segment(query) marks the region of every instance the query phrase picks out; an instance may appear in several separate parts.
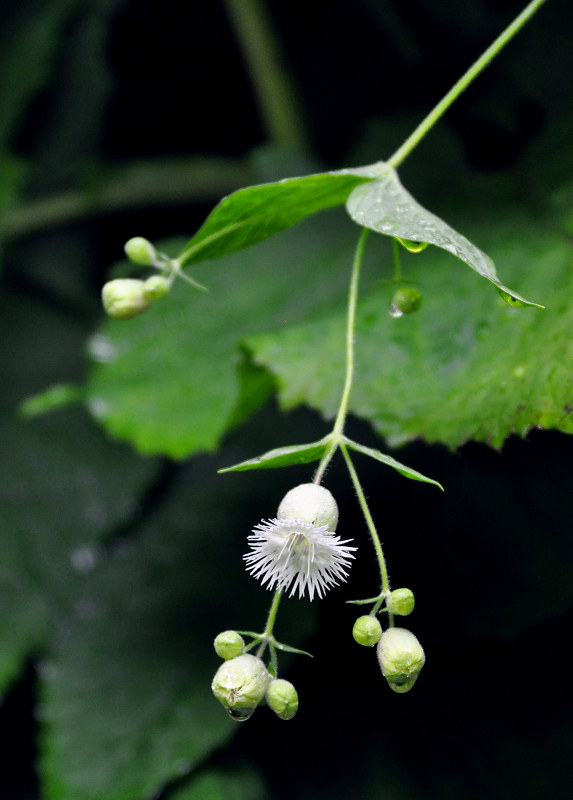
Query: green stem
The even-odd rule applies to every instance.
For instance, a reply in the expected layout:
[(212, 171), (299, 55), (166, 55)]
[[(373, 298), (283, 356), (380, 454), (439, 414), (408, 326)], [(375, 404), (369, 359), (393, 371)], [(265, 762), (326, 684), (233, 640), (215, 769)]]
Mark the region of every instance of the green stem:
[(394, 168), (398, 167), (458, 97), (473, 81), (513, 37), (528, 21), (538, 9), (547, 0), (532, 0), (518, 16), (485, 51), (481, 56), (454, 85), (451, 89), (418, 126), (391, 157), (387, 163)]
[[(340, 447), (346, 462), (348, 470), (358, 498), (359, 503), (369, 531), (374, 547), (379, 567), (381, 579), (381, 595), (387, 595), (390, 591), (390, 586), (388, 572), (382, 546), (357, 473), (346, 446), (343, 442)], [(376, 605), (373, 613), (377, 612), (383, 601), (384, 597), (381, 596)], [(390, 614), (390, 626), (394, 623)]]
[(338, 410), (334, 425), (330, 437), (330, 444), (325, 454), (321, 460), (314, 479), (314, 483), (320, 484), (325, 471), (337, 448), (341, 445), (354, 374), (354, 348), (355, 328), (359, 281), (365, 246), (368, 235), (369, 229), (363, 227), (358, 241), (353, 261), (348, 300), (346, 335), (346, 358), (345, 379)]
[(274, 596), (269, 612), (264, 632), (263, 631), (261, 644), (257, 652), (257, 657), (261, 658), (268, 643), (273, 637), (273, 630), (281, 597), (281, 592), (277, 590)]
[(399, 283), (402, 278), (401, 272), (400, 247), (398, 241), (393, 237), (392, 242), (394, 261), (394, 282)]
[(278, 145), (303, 149), (307, 146), (306, 128), (295, 88), (289, 74), (283, 65), (278, 40), (274, 34), (272, 22), (261, 0), (224, 0), (229, 17), (232, 23), (247, 66), (258, 101), (261, 114), (269, 136)]

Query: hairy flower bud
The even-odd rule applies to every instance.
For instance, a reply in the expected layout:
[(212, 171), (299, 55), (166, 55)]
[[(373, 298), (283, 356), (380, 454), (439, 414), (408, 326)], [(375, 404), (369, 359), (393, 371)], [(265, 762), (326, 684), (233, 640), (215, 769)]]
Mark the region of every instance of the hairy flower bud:
[(131, 262), (143, 266), (152, 266), (156, 258), (156, 251), (153, 245), (146, 239), (142, 237), (134, 237), (127, 241), (124, 247), (124, 251)]
[(270, 682), (266, 695), (266, 700), (268, 705), (277, 715), (280, 719), (287, 720), (292, 719), (295, 715), (298, 709), (299, 702), (296, 690), (293, 684), (286, 680), (282, 679), (275, 679)]
[(171, 288), (171, 281), (168, 279), (160, 275), (154, 275), (147, 279), (144, 283), (143, 293), (146, 300), (151, 302), (167, 295)]
[(387, 680), (390, 688), (399, 693), (407, 692), (412, 688), (425, 662), (424, 652), (417, 638), (409, 630), (393, 627), (386, 630), (381, 637), (377, 647), (378, 660), (383, 674)]
[(414, 609), (415, 603), (413, 592), (407, 588), (400, 588), (391, 592), (386, 601), (386, 605), (388, 612), (396, 615), (405, 616), (411, 614)]
[(219, 668), (214, 677), (211, 688), (215, 696), (228, 712), (232, 719), (240, 722), (248, 719), (264, 698), (270, 679), (269, 673), (261, 659), (249, 654), (243, 654), (224, 662)]
[(149, 308), (150, 302), (144, 297), (144, 282), (137, 279), (116, 279), (106, 283), (102, 290), (102, 301), (104, 309), (109, 316), (118, 319), (129, 319), (140, 314)]
[(360, 617), (355, 621), (352, 632), (354, 640), (359, 644), (365, 646), (373, 646), (379, 641), (382, 634), (382, 630), (381, 625), (377, 618), (373, 616), (365, 615)]
[(219, 633), (214, 641), (214, 647), (217, 654), (226, 661), (242, 654), (244, 646), (244, 640), (236, 631), (230, 630)]
[(301, 520), (317, 527), (326, 526), (328, 531), (335, 532), (338, 520), (338, 508), (335, 500), (330, 491), (322, 486), (312, 483), (306, 483), (293, 488), (285, 495), (278, 508), (277, 516), (278, 520)]

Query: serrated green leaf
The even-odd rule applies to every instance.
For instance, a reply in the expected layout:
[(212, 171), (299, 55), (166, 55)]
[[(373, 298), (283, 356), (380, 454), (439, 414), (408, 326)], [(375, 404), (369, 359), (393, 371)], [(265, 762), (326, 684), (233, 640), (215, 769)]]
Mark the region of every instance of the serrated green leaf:
[(293, 445), (274, 449), (259, 456), (229, 467), (219, 470), (220, 473), (258, 469), (265, 469), (276, 468), (296, 464), (304, 464), (319, 460), (324, 455), (331, 437), (326, 435), (322, 440), (304, 445)]
[(453, 254), (498, 288), (504, 297), (515, 304), (542, 307), (537, 303), (529, 301), (507, 287), (499, 280), (493, 260), (462, 235), (434, 214), (422, 207), (402, 185), (395, 170), (384, 164), (386, 172), (383, 178), (358, 187), (353, 190), (346, 203), (347, 210), (352, 219), (360, 225), (386, 235), (415, 242), (424, 242), (435, 245)]
[(352, 190), (360, 184), (371, 180), (381, 173), (378, 165), (374, 165), (294, 178), (288, 178), (275, 183), (263, 184), (242, 189), (221, 200), (202, 226), (187, 244), (179, 257), (183, 267), (208, 259), (213, 259), (249, 246), (268, 238), (319, 211), (343, 204)]
[(367, 447), (344, 437), (344, 443), (351, 449), (361, 453), (385, 464), (391, 467), (404, 476), (411, 479), (432, 484), (443, 490), (443, 486), (438, 482), (425, 476), (413, 469), (402, 464), (393, 458), (383, 453), (376, 449)]
[[(370, 421), (393, 447), (418, 437), (456, 447), (472, 438), (499, 447), (510, 433), (525, 435), (534, 425), (573, 433), (572, 404), (569, 369), (573, 357), (570, 330), (573, 259), (568, 241), (523, 211), (492, 207), (489, 213), (496, 223), (473, 214), (466, 224), (483, 241), (511, 279), (519, 278), (529, 293), (547, 298), (547, 311), (511, 308), (498, 297), (478, 292), (469, 272), (453, 271), (439, 250), (431, 248), (416, 256), (404, 255), (403, 273), (423, 289), (424, 305), (417, 314), (393, 320), (388, 313), (390, 290), (365, 291), (358, 310), (356, 344), (356, 378), (350, 400), (350, 412)], [(341, 385), (344, 373), (344, 311), (336, 315), (294, 328), (248, 339), (255, 361), (268, 368), (277, 379), (283, 409), (307, 403), (329, 418), (335, 416), (339, 395), (333, 387)], [(390, 252), (380, 249), (379, 261), (390, 260)]]

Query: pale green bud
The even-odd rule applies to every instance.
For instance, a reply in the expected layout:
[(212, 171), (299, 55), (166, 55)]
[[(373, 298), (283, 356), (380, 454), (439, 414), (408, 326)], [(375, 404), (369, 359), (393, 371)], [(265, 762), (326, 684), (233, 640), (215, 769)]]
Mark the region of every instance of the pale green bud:
[(144, 282), (137, 279), (116, 279), (106, 283), (102, 290), (102, 300), (103, 306), (107, 314), (112, 317), (118, 319), (129, 319), (140, 314), (149, 308), (150, 303), (144, 296)]
[(159, 275), (154, 275), (147, 279), (144, 283), (143, 293), (146, 300), (152, 302), (167, 295), (171, 288), (171, 281), (164, 277)]
[(414, 609), (415, 603), (413, 592), (407, 588), (401, 588), (392, 591), (386, 600), (386, 607), (389, 612), (396, 615), (405, 616), (411, 614)]
[(381, 625), (377, 618), (369, 615), (365, 615), (360, 617), (355, 621), (352, 632), (354, 640), (359, 644), (365, 646), (373, 646), (378, 642), (382, 634), (382, 630)]
[(325, 487), (312, 483), (306, 483), (293, 488), (285, 495), (278, 508), (277, 516), (279, 520), (301, 520), (318, 527), (326, 525), (329, 532), (335, 532), (338, 520), (338, 508), (335, 500), (331, 493)]
[(420, 291), (412, 287), (404, 287), (399, 289), (394, 293), (391, 304), (403, 314), (410, 314), (418, 311), (422, 303), (422, 295)]
[(248, 719), (265, 696), (270, 679), (269, 673), (261, 659), (249, 654), (243, 654), (224, 662), (219, 668), (214, 677), (211, 688), (215, 696), (228, 712), (232, 719), (240, 722)]
[(287, 720), (292, 719), (297, 712), (299, 703), (297, 692), (293, 684), (286, 680), (282, 679), (275, 679), (270, 682), (265, 698), (268, 705), (277, 715), (280, 719)]
[(136, 264), (143, 266), (153, 266), (157, 255), (154, 246), (146, 239), (142, 237), (133, 237), (125, 243), (124, 250), (129, 260)]
[(378, 660), (383, 674), (387, 680), (390, 688), (399, 693), (407, 692), (412, 688), (425, 662), (424, 652), (417, 638), (409, 630), (393, 627), (386, 630), (381, 637), (377, 647)]
[(242, 654), (244, 646), (244, 640), (236, 631), (228, 630), (218, 634), (214, 641), (214, 647), (217, 654), (223, 659), (228, 660), (236, 657)]

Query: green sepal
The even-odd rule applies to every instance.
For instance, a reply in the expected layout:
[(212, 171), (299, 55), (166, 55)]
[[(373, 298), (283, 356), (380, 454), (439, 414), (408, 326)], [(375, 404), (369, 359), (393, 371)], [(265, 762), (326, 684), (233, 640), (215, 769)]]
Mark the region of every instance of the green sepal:
[(387, 164), (383, 164), (384, 174), (379, 179), (357, 187), (351, 193), (346, 204), (347, 212), (357, 224), (397, 239), (432, 244), (450, 252), (495, 286), (507, 302), (514, 305), (545, 307), (537, 303), (527, 300), (507, 287), (499, 280), (493, 260), (462, 235), (434, 214), (420, 205), (402, 185), (395, 170)]
[(286, 652), (297, 654), (305, 655), (312, 658), (315, 657), (310, 653), (301, 649), (295, 648), (291, 646), (280, 643), (273, 639), (272, 642), (273, 646), (279, 650)]
[(346, 603), (348, 604), (361, 605), (365, 605), (375, 603), (385, 598), (385, 593), (376, 597), (358, 600), (347, 600)]
[(257, 469), (271, 469), (296, 464), (304, 464), (319, 460), (323, 457), (330, 442), (330, 434), (319, 441), (302, 445), (294, 445), (273, 449), (261, 455), (232, 466), (218, 470), (219, 474), (234, 471), (243, 471)]
[(399, 473), (408, 478), (435, 485), (443, 491), (443, 487), (439, 482), (427, 477), (420, 473), (399, 462), (391, 457), (375, 449), (363, 446), (358, 443), (351, 440), (344, 436), (343, 443), (350, 448), (394, 468)]

